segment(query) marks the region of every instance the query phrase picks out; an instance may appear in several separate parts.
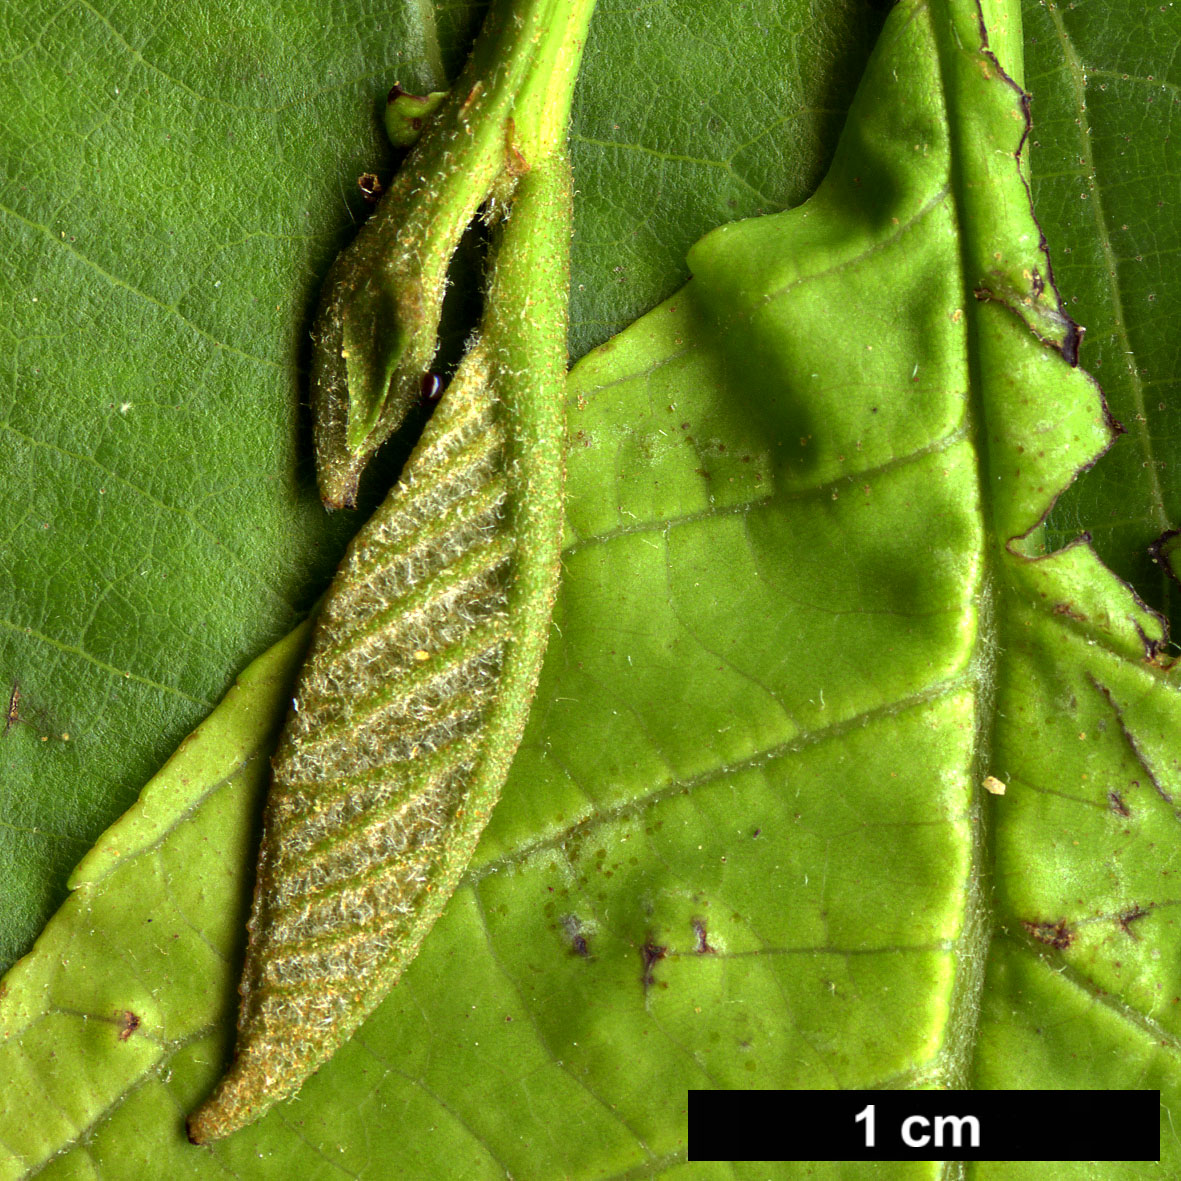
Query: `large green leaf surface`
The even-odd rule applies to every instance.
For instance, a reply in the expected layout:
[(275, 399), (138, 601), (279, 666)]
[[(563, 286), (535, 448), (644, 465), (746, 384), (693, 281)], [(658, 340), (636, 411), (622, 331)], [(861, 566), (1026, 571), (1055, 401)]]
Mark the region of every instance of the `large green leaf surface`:
[[(220, 696), (247, 660), (289, 630), (319, 594), (356, 522), (324, 515), (303, 466), (298, 369), (307, 315), (349, 218), (342, 183), (382, 159), (375, 126), (351, 116), (371, 96), (373, 73), (428, 83), (419, 31), (408, 17), (360, 15), (341, 58), (322, 22), (273, 12), (261, 23), (244, 25), (240, 13), (172, 4), (155, 15), (33, 4), (6, 8), (4, 45), (12, 51), (0, 79), (5, 118), (0, 196), (4, 259), (2, 439), (7, 486), (20, 485), (2, 508), (5, 579), (0, 645), (4, 698), (20, 693), (2, 748), (4, 824), (0, 837), (5, 893), (0, 942), (6, 962), (22, 952), (57, 902), (71, 866)], [(332, 137), (339, 170), (324, 170), (312, 122)]]
[[(201, 0), (130, 0), (118, 6), (2, 4), (7, 64), (0, 76), (5, 121), (0, 143), (0, 441), (7, 484), (1, 502), (0, 706), (18, 685), (17, 718), (0, 743), (0, 964), (22, 955), (64, 896), (69, 870), (253, 658), (290, 628), (322, 591), (349, 537), (396, 476), (404, 445), (377, 467), (360, 513), (325, 516), (314, 495), (303, 376), (311, 314), (328, 264), (366, 212), (355, 178), (394, 166), (379, 120), (391, 82), (422, 91), (456, 73), (479, 18), (478, 5), (359, 0), (338, 11), (288, 0), (260, 7), (212, 6)], [(572, 147), (579, 180), (572, 338), (578, 355), (669, 294), (685, 279), (684, 250), (719, 221), (800, 202), (819, 180), (881, 18), (860, 0), (760, 0), (745, 7), (684, 2), (649, 5), (640, 20), (629, 3), (601, 0), (587, 53)], [(721, 74), (739, 59), (746, 85), (728, 85)]]
[(1181, 302), (1176, 279), (1181, 267), (1181, 138), (1174, 132), (1181, 105), (1181, 65), (1175, 53), (1159, 53), (1159, 47), (1176, 45), (1177, 11), (1165, 4), (1027, 4), (1028, 85), (1034, 93), (1034, 132), (1031, 155), (1035, 202), (1041, 222), (1054, 244), (1055, 271), (1074, 316), (1089, 329), (1083, 352), (1085, 364), (1102, 384), (1110, 406), (1128, 433), (1086, 480), (1079, 481), (1058, 504), (1050, 521), (1058, 540), (1088, 528), (1104, 561), (1139, 588), (1148, 601), (1178, 620), (1176, 579), (1154, 563), (1150, 547), (1162, 534), (1181, 526), (1181, 468), (1175, 459), (1181, 439)]
[[(1155, 657), (1161, 623), (1080, 544), (1046, 556), (1038, 528), (1055, 495), (1109, 440), (1095, 386), (1054, 349), (1069, 333), (1056, 314), (1015, 153), (1025, 127), (1016, 93), (978, 46), (971, 6), (903, 5), (890, 18), (830, 173), (814, 199), (790, 213), (724, 227), (693, 248), (691, 284), (581, 364), (571, 379), (571, 454), (565, 582), (537, 707), (504, 797), (467, 880), (402, 983), (358, 1037), (285, 1108), (208, 1152), (183, 1142), (181, 1117), (213, 1082), (228, 1048), (266, 739), (282, 710), (299, 636), (262, 659), (79, 867), (70, 899), (6, 982), (0, 1135), (10, 1176), (338, 1176), (763, 1176), (767, 1169), (682, 1164), (687, 1086), (1148, 1086), (1176, 1105), (1179, 1007), (1175, 892), (1178, 694)], [(1175, 1173), (1179, 1147), (1164, 1120), (1163, 1165), (975, 1166), (972, 1176), (1134, 1177)], [(931, 1165), (815, 1166), (815, 1176), (943, 1176)], [(995, 46), (1016, 73), (1019, 48), (994, 28)], [(24, 723), (9, 732), (36, 752), (41, 732)], [(986, 774), (1008, 784), (1003, 797), (982, 791)]]

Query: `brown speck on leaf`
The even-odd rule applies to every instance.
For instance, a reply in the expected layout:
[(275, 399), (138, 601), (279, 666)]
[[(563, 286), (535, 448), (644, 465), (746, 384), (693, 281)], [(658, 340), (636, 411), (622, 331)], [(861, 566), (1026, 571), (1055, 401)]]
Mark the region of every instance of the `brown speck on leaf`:
[(126, 1042), (139, 1027), (141, 1023), (140, 1018), (135, 1013), (130, 1010), (126, 1010), (120, 1016), (121, 1024), (121, 1028), (117, 1038), (121, 1042)]
[(592, 959), (588, 941), (584, 932), (582, 922), (574, 915), (567, 915), (561, 920), (570, 940), (571, 951), (582, 959)]
[(1118, 791), (1112, 790), (1107, 793), (1107, 797), (1111, 810), (1117, 814), (1124, 817), (1130, 817), (1131, 811), (1121, 795)]
[(707, 929), (704, 920), (695, 917), (692, 921), (692, 925), (696, 938), (696, 945), (695, 950), (697, 954), (716, 954), (716, 949), (711, 946), (708, 942), (707, 935)]
[(1065, 950), (1070, 947), (1074, 940), (1076, 934), (1068, 925), (1065, 919), (1060, 919), (1056, 922), (1023, 920), (1022, 925), (1033, 939), (1059, 950)]
[(644, 970), (642, 980), (645, 992), (655, 983), (654, 966), (667, 955), (667, 947), (655, 943), (654, 939), (650, 934), (641, 949)]
[(14, 680), (12, 687), (6, 718), (4, 730), (4, 734), (7, 734), (10, 728), (19, 720), (20, 687), (18, 682)]
[(1134, 938), (1138, 938), (1130, 928), (1130, 924), (1148, 915), (1149, 911), (1143, 908), (1138, 905), (1134, 905), (1130, 910), (1121, 913), (1118, 917), (1118, 922), (1121, 929), (1127, 934)]

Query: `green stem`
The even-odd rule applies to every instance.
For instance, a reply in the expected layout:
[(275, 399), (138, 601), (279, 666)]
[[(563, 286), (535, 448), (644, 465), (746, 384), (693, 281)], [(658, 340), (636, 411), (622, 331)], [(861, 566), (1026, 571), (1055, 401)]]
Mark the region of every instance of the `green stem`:
[(595, 0), (566, 0), (555, 6), (555, 25), (548, 33), (535, 67), (526, 78), (517, 96), (513, 113), (516, 146), (529, 164), (540, 163), (556, 152), (565, 154), (572, 98)]

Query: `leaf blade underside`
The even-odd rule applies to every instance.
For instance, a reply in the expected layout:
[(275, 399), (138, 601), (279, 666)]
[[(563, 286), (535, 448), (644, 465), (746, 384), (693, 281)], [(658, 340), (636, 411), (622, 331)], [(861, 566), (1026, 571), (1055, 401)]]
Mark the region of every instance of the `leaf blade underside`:
[[(1158, 624), (1082, 545), (1045, 557), (1026, 539), (1060, 486), (1106, 443), (1108, 429), (1093, 386), (1029, 331), (1019, 289), (1038, 246), (1013, 153), (1022, 133), (1018, 95), (935, 6), (906, 5), (893, 13), (828, 180), (812, 202), (783, 216), (724, 228), (694, 249), (691, 285), (585, 361), (572, 377), (565, 586), (536, 708), (504, 796), (467, 879), (401, 986), (295, 1104), (195, 1160), (180, 1139), (151, 1147), (179, 1171), (278, 1175), (315, 1145), (331, 1161), (360, 1169), (378, 1136), (383, 1161), (420, 1173), (457, 1166), (474, 1174), (677, 1175), (684, 1087), (917, 1084), (1161, 1086), (1163, 1103), (1177, 1102), (1176, 941), (1166, 851), (1174, 844), (1176, 692), (1145, 656)], [(48, 988), (58, 1020), (145, 1005), (144, 1041), (110, 1024), (105, 1053), (144, 1053), (119, 1109), (87, 1130), (86, 1147), (58, 1159), (46, 1176), (101, 1161), (101, 1176), (131, 1172), (140, 1146), (127, 1129), (147, 1118), (178, 1129), (185, 1102), (216, 1073), (233, 991), (230, 970), (201, 968), (220, 983), (185, 1016), (151, 1010), (153, 960), (115, 994), (80, 998), (88, 974), (60, 971), (63, 947), (75, 958), (125, 917), (133, 891), (114, 882), (72, 898), (73, 926), (51, 927), (5, 1001), (34, 1005)], [(996, 171), (1005, 170), (1007, 236), (973, 250), (969, 187), (942, 109), (981, 83), (995, 99)], [(215, 816), (177, 825), (191, 843), (220, 832)], [(882, 1176), (943, 1176), (934, 1164), (882, 1166)], [(178, 926), (183, 910), (152, 901), (138, 913)], [(1093, 1176), (1088, 1167), (1052, 1164), (1019, 1176)], [(242, 907), (241, 883), (232, 882), (205, 906)], [(983, 772), (1007, 782), (1005, 796), (981, 799)], [(452, 1135), (443, 1153), (425, 1130), (446, 1118)], [(41, 1046), (8, 1050), (45, 1072)], [(153, 881), (168, 842), (141, 862)], [(972, 1176), (1011, 1176), (1004, 1163), (983, 1164)], [(1102, 1177), (1150, 1175), (1117, 1162)], [(149, 1036), (168, 1042), (170, 1058), (152, 1057)], [(1177, 1145), (1162, 1138), (1166, 1172)]]

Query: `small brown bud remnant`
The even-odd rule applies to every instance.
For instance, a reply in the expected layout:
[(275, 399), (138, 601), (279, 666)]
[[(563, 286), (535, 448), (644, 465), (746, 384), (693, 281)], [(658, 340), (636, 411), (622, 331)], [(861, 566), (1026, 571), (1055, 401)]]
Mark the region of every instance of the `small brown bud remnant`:
[(383, 193), (384, 188), (378, 176), (373, 173), (367, 172), (358, 177), (357, 184), (366, 202), (372, 205), (376, 205)]

